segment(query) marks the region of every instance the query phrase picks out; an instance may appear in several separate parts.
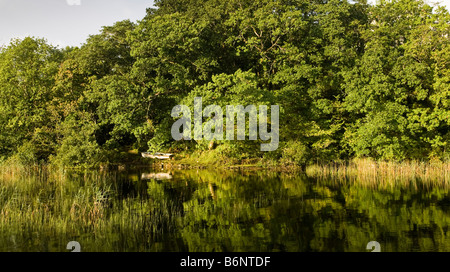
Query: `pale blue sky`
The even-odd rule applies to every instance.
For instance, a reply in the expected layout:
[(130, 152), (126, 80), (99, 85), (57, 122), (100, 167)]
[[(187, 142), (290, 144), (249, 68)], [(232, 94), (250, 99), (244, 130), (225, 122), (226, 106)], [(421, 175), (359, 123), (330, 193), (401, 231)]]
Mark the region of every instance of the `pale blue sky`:
[[(78, 46), (86, 41), (89, 35), (98, 33), (102, 26), (112, 25), (115, 22), (126, 19), (133, 21), (141, 20), (145, 16), (146, 8), (153, 6), (153, 0), (4, 0), (0, 0), (0, 46), (9, 43), (12, 38), (23, 38), (27, 36), (33, 36), (47, 39), (51, 44), (63, 47), (68, 45), (73, 46)], [(450, 8), (450, 0), (444, 0), (440, 3)], [(76, 4), (79, 1), (81, 5), (70, 5), (70, 3)], [(374, 2), (377, 0), (368, 0)]]
[[(28, 36), (33, 36), (47, 39), (51, 44), (63, 47), (68, 45), (73, 46), (78, 46), (86, 41), (89, 35), (99, 33), (101, 27), (111, 25), (115, 22), (126, 19), (133, 21), (141, 20), (146, 15), (146, 8), (153, 6), (153, 0), (40, 0), (0, 0), (0, 46), (9, 43), (12, 38), (22, 38)], [(79, 1), (81, 5), (69, 5), (69, 3), (75, 3)]]

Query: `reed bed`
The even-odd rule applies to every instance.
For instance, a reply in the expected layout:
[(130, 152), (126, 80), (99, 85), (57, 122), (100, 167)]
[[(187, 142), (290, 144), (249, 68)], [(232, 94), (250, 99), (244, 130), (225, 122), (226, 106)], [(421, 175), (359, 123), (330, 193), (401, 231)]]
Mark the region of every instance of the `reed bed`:
[(450, 163), (438, 162), (420, 162), (416, 161), (402, 162), (390, 162), (376, 161), (369, 159), (356, 159), (348, 163), (335, 163), (323, 165), (312, 165), (307, 167), (306, 172), (308, 176), (324, 180), (334, 180), (356, 182), (361, 184), (373, 186), (388, 185), (415, 185), (420, 184), (430, 186), (444, 186), (446, 187), (450, 185)]
[[(156, 205), (154, 200), (137, 195), (123, 198), (117, 173), (101, 173), (93, 171), (69, 172), (62, 170), (49, 169), (45, 166), (26, 168), (11, 166), (1, 166), (0, 171), (0, 251), (67, 251), (65, 247), (69, 241), (77, 241), (84, 245), (90, 246), (83, 251), (114, 251), (118, 250), (137, 251), (152, 251), (152, 245), (147, 242), (150, 238), (160, 236), (166, 231), (170, 231), (171, 222), (178, 214), (163, 200)], [(127, 234), (126, 240), (117, 235)], [(127, 244), (119, 245), (125, 240)]]

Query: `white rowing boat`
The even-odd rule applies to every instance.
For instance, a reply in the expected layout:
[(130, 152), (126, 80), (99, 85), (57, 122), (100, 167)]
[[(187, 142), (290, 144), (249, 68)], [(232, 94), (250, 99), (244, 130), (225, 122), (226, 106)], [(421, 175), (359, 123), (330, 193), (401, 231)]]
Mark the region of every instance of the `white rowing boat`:
[(147, 152), (142, 152), (141, 154), (144, 158), (161, 159), (159, 160), (171, 159), (174, 155), (170, 153), (162, 153), (158, 152), (151, 154), (153, 153)]

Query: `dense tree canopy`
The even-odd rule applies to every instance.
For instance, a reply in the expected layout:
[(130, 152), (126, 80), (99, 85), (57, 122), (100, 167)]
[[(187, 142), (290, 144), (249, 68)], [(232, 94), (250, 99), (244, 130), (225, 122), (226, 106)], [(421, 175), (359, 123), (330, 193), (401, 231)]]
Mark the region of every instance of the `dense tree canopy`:
[(350, 159), (356, 156), (390, 160), (419, 159), (449, 159), (450, 112), (450, 14), (443, 8), (429, 6), (422, 1), (412, 0), (378, 1), (377, 5), (368, 5), (366, 1), (316, 0), (249, 1), (245, 0), (158, 0), (155, 9), (148, 9), (145, 18), (138, 22), (123, 21), (102, 28), (99, 34), (90, 36), (80, 48), (57, 49), (44, 40), (31, 37), (14, 41), (0, 50), (0, 154), (3, 159), (16, 159), (26, 163), (54, 161), (66, 165), (89, 165), (110, 160), (114, 152), (129, 149), (160, 151), (180, 150), (191, 152), (208, 148), (209, 141), (173, 141), (170, 132), (175, 119), (171, 115), (171, 109), (179, 103), (193, 107), (193, 97), (202, 96), (203, 105), (280, 105), (280, 146), (275, 152), (261, 152), (256, 141), (221, 141), (213, 154), (237, 159), (258, 158), (272, 159), (287, 164), (305, 164), (309, 162)]

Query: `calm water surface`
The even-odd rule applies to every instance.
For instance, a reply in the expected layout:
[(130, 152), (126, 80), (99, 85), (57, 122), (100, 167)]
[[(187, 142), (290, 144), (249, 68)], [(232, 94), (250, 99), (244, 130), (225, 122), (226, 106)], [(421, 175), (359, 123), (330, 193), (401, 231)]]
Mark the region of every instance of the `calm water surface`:
[[(238, 252), (244, 251), (285, 252), (340, 252), (344, 251), (365, 252), (367, 243), (371, 241), (379, 241), (382, 251), (450, 251), (450, 197), (448, 188), (440, 186), (427, 186), (412, 182), (387, 186), (368, 185), (357, 181), (333, 180), (317, 180), (302, 174), (290, 174), (267, 171), (183, 170), (164, 170), (137, 169), (124, 171), (108, 171), (66, 172), (59, 175), (48, 173), (33, 173), (20, 177), (2, 176), (0, 195), (1, 220), (0, 225), (0, 251), (67, 251), (66, 246), (69, 241), (80, 242), (83, 251), (188, 251), (215, 252), (219, 251)], [(22, 187), (17, 182), (30, 185)]]

